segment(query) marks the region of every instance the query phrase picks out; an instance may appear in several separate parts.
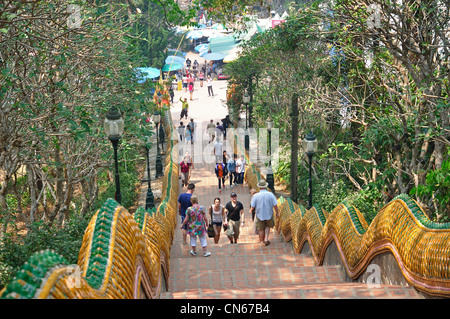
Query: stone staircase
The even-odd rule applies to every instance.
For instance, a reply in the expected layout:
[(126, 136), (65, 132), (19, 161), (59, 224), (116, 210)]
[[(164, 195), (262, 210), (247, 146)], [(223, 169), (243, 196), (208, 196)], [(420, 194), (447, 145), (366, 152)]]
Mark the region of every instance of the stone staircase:
[[(203, 257), (200, 252), (195, 258), (189, 254), (191, 247), (182, 245), (181, 232), (178, 228), (171, 251), (170, 266), (169, 291), (161, 294), (161, 299), (201, 299), (205, 298), (220, 299), (273, 299), (324, 298), (382, 298), (386, 299), (397, 298), (420, 298), (419, 294), (411, 287), (384, 285), (377, 286), (361, 283), (347, 282), (340, 266), (315, 266), (312, 256), (294, 253), (292, 243), (283, 243), (281, 236), (271, 233), (270, 239), (271, 243), (268, 247), (258, 243), (258, 236), (250, 234), (252, 222), (248, 212), (245, 219), (247, 226), (241, 229), (239, 244), (230, 244), (226, 236), (222, 233), (219, 244), (214, 244), (212, 239), (208, 239), (208, 250), (212, 252), (211, 257)], [(197, 252), (202, 251), (198, 245)]]

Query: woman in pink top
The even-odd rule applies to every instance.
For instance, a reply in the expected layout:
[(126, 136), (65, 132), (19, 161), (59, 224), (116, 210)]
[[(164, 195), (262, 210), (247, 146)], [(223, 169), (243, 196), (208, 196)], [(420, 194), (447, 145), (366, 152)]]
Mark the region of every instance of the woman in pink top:
[(181, 230), (187, 223), (187, 233), (190, 237), (190, 240), (192, 249), (190, 252), (191, 255), (196, 256), (197, 237), (199, 237), (201, 245), (203, 249), (203, 257), (208, 257), (212, 254), (207, 251), (207, 242), (206, 238), (207, 230), (209, 224), (204, 207), (198, 204), (198, 199), (196, 195), (192, 195), (191, 200), (192, 206), (186, 210), (186, 216), (181, 226)]

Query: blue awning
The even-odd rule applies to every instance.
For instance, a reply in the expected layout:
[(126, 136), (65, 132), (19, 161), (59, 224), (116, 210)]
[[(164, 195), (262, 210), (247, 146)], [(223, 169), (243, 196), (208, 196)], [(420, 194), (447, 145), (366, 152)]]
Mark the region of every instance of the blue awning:
[(236, 46), (236, 41), (234, 37), (235, 36), (227, 36), (225, 37), (211, 38), (210, 41), (209, 48), (212, 53), (221, 53), (226, 55), (228, 51), (229, 51)]

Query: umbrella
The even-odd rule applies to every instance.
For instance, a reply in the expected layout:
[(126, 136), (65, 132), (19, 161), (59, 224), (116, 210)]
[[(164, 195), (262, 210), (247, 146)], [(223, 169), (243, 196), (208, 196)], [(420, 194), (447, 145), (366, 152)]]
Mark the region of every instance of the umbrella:
[(168, 49), (170, 57), (171, 56), (176, 56), (183, 57), (187, 55), (187, 53), (180, 51), (175, 50), (177, 49)]
[(222, 25), (224, 24), (219, 24), (217, 23), (213, 25), (212, 28), (212, 29), (219, 30), (223, 30), (226, 28)]
[(173, 63), (172, 65), (168, 64), (165, 64), (162, 69), (162, 71), (166, 72), (171, 71), (175, 71), (183, 68), (183, 64), (177, 63)]
[(152, 79), (156, 78), (160, 76), (160, 70), (155, 68), (149, 67), (140, 67), (142, 68), (138, 68), (134, 69), (136, 70), (142, 73), (142, 74), (138, 76), (138, 83), (142, 83), (146, 81), (148, 79)]
[(195, 28), (197, 29), (201, 29), (206, 28), (206, 24), (202, 23), (199, 23), (197, 27)]
[(193, 30), (195, 31), (190, 31), (186, 34), (186, 38), (193, 39), (197, 39), (203, 37), (203, 35), (201, 31)]
[(170, 64), (175, 63), (184, 64), (185, 60), (186, 59), (178, 56), (168, 56), (165, 61), (166, 64)]
[(241, 47), (235, 47), (229, 51), (223, 60), (224, 63), (228, 63), (233, 61), (237, 59), (239, 56), (242, 50)]
[(208, 54), (209, 49), (207, 48), (199, 52), (199, 56), (202, 57), (207, 54)]
[(222, 60), (225, 56), (224, 54), (220, 53), (209, 53), (207, 54), (206, 54), (202, 57), (206, 60), (211, 60), (213, 61), (218, 60)]
[(208, 43), (205, 43), (197, 45), (194, 49), (195, 49), (195, 51), (199, 52), (205, 50), (203, 49), (208, 49), (208, 45), (209, 45)]

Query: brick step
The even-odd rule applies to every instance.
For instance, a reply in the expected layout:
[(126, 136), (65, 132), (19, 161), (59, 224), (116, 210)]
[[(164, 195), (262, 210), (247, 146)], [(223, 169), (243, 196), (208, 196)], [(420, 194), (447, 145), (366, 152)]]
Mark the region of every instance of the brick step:
[[(218, 245), (208, 240), (207, 250), (211, 252), (215, 256), (225, 256), (249, 254), (258, 255), (280, 255), (284, 254), (293, 255), (299, 255), (294, 253), (292, 243), (287, 243), (281, 242), (279, 238), (270, 239), (270, 245), (266, 246), (260, 243), (255, 239), (246, 242), (242, 241), (237, 244), (230, 244), (228, 239), (221, 239)], [(175, 242), (171, 248), (171, 258), (183, 258), (192, 257), (189, 253), (191, 249), (191, 245), (184, 245), (181, 243)], [(199, 243), (197, 243), (197, 252), (201, 252), (203, 251)]]
[(261, 299), (305, 299), (309, 298), (346, 299), (376, 298), (391, 299), (420, 298), (416, 291), (411, 287), (387, 285), (374, 286), (358, 283), (345, 282), (319, 283), (301, 283), (289, 285), (279, 285), (252, 286), (241, 284), (224, 287), (213, 287), (191, 288), (179, 291), (171, 291), (165, 292), (160, 295), (160, 299)]
[[(190, 271), (195, 272), (203, 270), (221, 270), (226, 269), (230, 270), (241, 269), (246, 269), (250, 270), (255, 269), (262, 269), (286, 267), (310, 267), (314, 266), (314, 262), (311, 257), (303, 255), (279, 255), (263, 254), (259, 255), (251, 254), (237, 254), (216, 256), (213, 251), (212, 256), (205, 258), (200, 252), (196, 257), (176, 258), (172, 257), (170, 260), (170, 270), (171, 276), (173, 273)], [(318, 267), (319, 269), (324, 267)]]
[(339, 267), (335, 266), (313, 267), (315, 266), (297, 267), (288, 266), (284, 267), (278, 267), (275, 265), (266, 266), (262, 265), (252, 266), (246, 265), (242, 261), (242, 267), (231, 269), (225, 265), (219, 266), (219, 270), (215, 267), (212, 269), (195, 269), (187, 266), (184, 271), (174, 272), (170, 272), (169, 287), (169, 291), (183, 291), (196, 288), (216, 289), (235, 288), (258, 288), (279, 287), (302, 284), (340, 283), (344, 281)]

